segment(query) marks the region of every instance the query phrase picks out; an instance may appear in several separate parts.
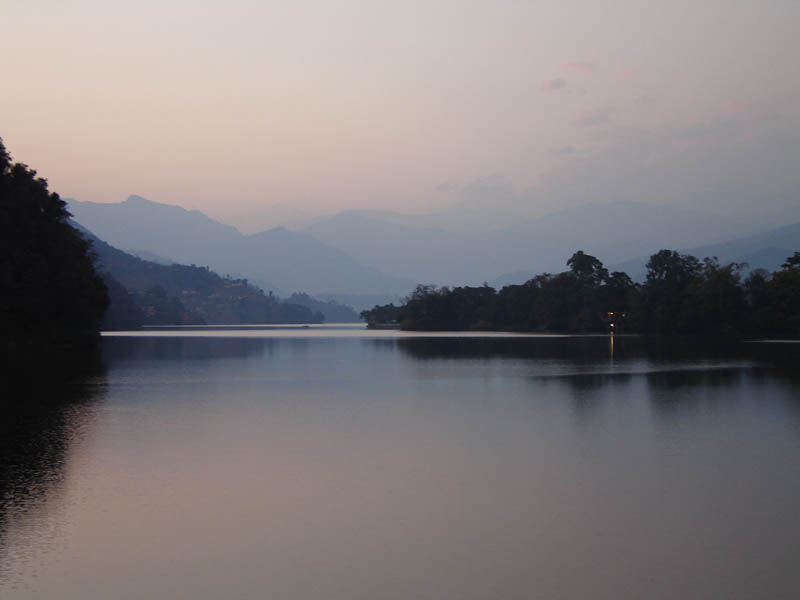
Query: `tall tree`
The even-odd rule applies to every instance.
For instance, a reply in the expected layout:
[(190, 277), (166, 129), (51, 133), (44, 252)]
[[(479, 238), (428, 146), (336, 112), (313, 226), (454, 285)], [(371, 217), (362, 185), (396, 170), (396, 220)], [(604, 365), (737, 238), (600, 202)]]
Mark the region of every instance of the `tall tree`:
[(767, 282), (767, 294), (772, 316), (773, 328), (777, 332), (795, 335), (800, 334), (800, 252), (795, 252), (783, 265), (782, 269), (774, 273), (771, 280)]
[(673, 250), (663, 249), (651, 256), (646, 266), (647, 270), (646, 282), (644, 288), (645, 293), (644, 302), (646, 329), (660, 333), (675, 333), (684, 331), (690, 327), (688, 323), (692, 306), (687, 294), (688, 287), (696, 282), (701, 272), (701, 263), (695, 256), (682, 255)]
[(580, 249), (567, 261), (567, 266), (570, 267), (571, 273), (585, 286), (592, 287), (596, 287), (602, 284), (608, 277), (608, 272), (601, 261), (592, 255), (586, 254)]

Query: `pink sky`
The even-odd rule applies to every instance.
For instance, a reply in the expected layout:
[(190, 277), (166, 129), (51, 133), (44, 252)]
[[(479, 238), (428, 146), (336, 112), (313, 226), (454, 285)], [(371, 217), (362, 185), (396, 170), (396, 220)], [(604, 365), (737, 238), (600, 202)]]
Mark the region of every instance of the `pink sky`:
[[(688, 159), (712, 163), (707, 175), (688, 168), (684, 188), (693, 193), (722, 186), (736, 188), (769, 178), (771, 189), (800, 189), (797, 171), (800, 80), (796, 74), (800, 4), (792, 1), (749, 2), (729, 0), (650, 2), (635, 1), (583, 2), (361, 2), (356, 0), (228, 3), (175, 0), (123, 4), (95, 1), (16, 1), (0, 5), (0, 48), (3, 52), (0, 135), (15, 159), (35, 167), (63, 197), (116, 203), (135, 193), (160, 202), (175, 203), (239, 225), (264, 219), (269, 212), (312, 214), (356, 207), (409, 211), (435, 210), (463, 199), (458, 191), (469, 183), (499, 174), (525, 197), (529, 189), (540, 191), (528, 206), (532, 216), (569, 204), (616, 199), (620, 186), (573, 184), (586, 175), (611, 182), (637, 174), (631, 193), (649, 189), (639, 161), (647, 160), (656, 182), (685, 170)], [(647, 194), (646, 201), (680, 201), (671, 195)], [(632, 150), (646, 145), (648, 157)]]

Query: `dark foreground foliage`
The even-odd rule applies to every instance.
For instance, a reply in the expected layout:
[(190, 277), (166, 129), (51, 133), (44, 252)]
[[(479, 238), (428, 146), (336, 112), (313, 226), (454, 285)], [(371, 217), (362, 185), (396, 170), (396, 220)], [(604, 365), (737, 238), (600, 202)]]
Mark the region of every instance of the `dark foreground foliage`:
[(3, 356), (38, 353), (43, 346), (69, 348), (91, 345), (97, 340), (99, 326), (108, 302), (106, 287), (94, 269), (89, 244), (67, 221), (69, 214), (64, 203), (56, 193), (49, 193), (46, 180), (36, 177), (36, 172), (23, 164), (11, 162), (11, 158), (0, 140), (0, 291), (0, 327), (2, 331), (2, 346), (0, 352)]
[(600, 260), (581, 251), (576, 252), (566, 263), (570, 270), (557, 274), (541, 274), (521, 285), (507, 286), (498, 291), (490, 287), (455, 287), (418, 286), (401, 306), (384, 305), (362, 312), (362, 316), (372, 328), (392, 323), (409, 330), (495, 330), (574, 333), (627, 332), (728, 336), (759, 335), (800, 336), (800, 252), (788, 258), (782, 269), (773, 274), (758, 269), (742, 279), (741, 273), (745, 265), (734, 263), (722, 265), (714, 258), (699, 259), (670, 250), (662, 250), (650, 257), (645, 284), (636, 284), (624, 273), (607, 271)]

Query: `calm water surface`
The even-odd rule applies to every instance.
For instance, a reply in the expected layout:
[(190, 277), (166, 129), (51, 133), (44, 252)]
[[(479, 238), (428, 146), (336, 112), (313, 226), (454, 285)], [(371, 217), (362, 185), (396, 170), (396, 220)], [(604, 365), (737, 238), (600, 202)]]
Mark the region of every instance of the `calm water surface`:
[(411, 336), (346, 328), (186, 329), (104, 337), (102, 369), (68, 385), (40, 387), (24, 380), (8, 403), (0, 435), (0, 599), (173, 599), (266, 598), (278, 600), (483, 599), (800, 598), (800, 496), (800, 344), (729, 344), (715, 348), (631, 338), (479, 337)]

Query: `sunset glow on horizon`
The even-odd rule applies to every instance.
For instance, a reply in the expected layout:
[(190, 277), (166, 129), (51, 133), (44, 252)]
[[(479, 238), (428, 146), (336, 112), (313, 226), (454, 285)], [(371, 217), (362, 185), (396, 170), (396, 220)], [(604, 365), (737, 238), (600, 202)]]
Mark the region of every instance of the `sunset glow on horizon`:
[[(205, 2), (113, 3), (90, 1), (5, 2), (0, 9), (0, 46), (3, 52), (0, 136), (15, 159), (33, 166), (61, 196), (96, 202), (119, 202), (133, 194), (198, 210), (231, 224), (259, 223), (266, 210), (304, 217), (353, 207), (411, 212), (433, 211), (470, 199), (464, 190), (476, 182), (500, 182), (532, 216), (588, 202), (624, 200), (691, 204), (706, 194), (730, 193), (738, 198), (784, 198), (800, 189), (797, 170), (800, 80), (796, 76), (800, 6), (794, 2), (605, 2), (602, 6), (579, 2), (358, 2)], [(491, 191), (475, 201), (493, 202)]]

